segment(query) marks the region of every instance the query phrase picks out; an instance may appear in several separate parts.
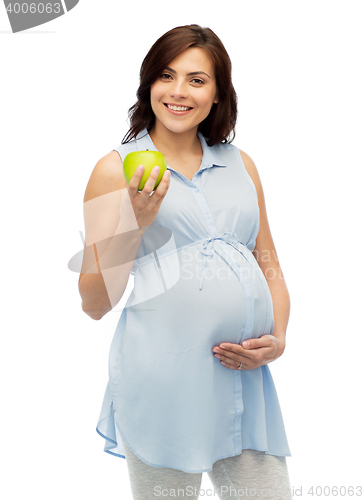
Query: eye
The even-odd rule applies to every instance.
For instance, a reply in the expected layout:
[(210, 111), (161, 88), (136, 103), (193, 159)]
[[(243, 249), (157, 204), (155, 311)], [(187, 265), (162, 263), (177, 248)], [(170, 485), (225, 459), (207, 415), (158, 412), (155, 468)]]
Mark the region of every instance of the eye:
[(168, 73), (163, 73), (161, 76), (162, 79), (168, 79), (172, 78), (171, 75), (167, 74)]
[(204, 84), (204, 81), (198, 78), (195, 78), (191, 81), (198, 84)]

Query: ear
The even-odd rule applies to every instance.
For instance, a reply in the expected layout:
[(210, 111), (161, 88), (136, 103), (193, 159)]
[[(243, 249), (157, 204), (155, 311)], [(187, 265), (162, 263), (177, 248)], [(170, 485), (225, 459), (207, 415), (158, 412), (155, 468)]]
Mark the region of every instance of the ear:
[(217, 104), (219, 102), (218, 95), (217, 93), (213, 102), (215, 104)]

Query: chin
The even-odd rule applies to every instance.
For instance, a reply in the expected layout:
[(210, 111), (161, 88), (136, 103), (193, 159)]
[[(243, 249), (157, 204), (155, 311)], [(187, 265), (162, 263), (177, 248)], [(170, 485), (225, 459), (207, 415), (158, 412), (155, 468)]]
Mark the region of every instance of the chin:
[(191, 131), (192, 130), (196, 130), (197, 132), (198, 125), (193, 124), (189, 125), (180, 123), (181, 124), (171, 123), (164, 123), (163, 126), (169, 131), (173, 133), (179, 134)]

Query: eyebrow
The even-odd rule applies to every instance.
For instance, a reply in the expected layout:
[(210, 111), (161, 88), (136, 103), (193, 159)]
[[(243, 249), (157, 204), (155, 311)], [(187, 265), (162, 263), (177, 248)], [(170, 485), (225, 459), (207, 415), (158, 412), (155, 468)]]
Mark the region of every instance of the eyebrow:
[[(202, 71), (194, 71), (196, 72), (191, 72), (187, 74), (187, 76), (191, 76), (200, 74), (204, 74), (210, 78), (210, 76), (206, 73)], [(176, 74), (176, 71), (169, 67), (166, 67), (165, 69), (175, 74)]]

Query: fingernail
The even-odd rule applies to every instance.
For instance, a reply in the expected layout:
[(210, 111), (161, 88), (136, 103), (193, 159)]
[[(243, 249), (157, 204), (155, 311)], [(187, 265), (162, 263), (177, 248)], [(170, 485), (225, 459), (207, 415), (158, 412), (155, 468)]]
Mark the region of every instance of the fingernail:
[(243, 344), (244, 349), (245, 348), (249, 348), (250, 346), (250, 342), (248, 341), (244, 341)]
[(225, 349), (227, 348), (224, 346), (220, 346), (220, 348)]
[(138, 167), (138, 171), (141, 171), (145, 168), (143, 167), (145, 166), (141, 165), (139, 166)]
[(155, 173), (159, 173), (160, 169), (158, 166), (155, 166), (153, 170), (154, 170)]

